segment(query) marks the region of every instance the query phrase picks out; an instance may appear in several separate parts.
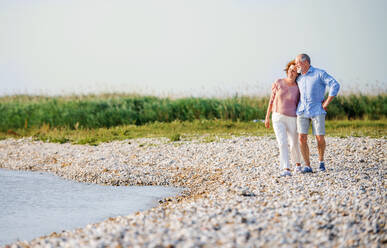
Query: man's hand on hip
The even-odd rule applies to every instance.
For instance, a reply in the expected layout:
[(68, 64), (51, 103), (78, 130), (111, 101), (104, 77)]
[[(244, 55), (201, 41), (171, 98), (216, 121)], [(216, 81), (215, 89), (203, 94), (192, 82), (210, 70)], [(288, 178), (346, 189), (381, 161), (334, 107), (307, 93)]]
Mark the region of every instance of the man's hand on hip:
[(323, 108), (326, 112), (327, 110), (327, 109), (329, 102), (328, 104), (326, 100), (325, 100), (322, 105)]
[(330, 102), (333, 100), (334, 96), (328, 96), (328, 97), (322, 104), (323, 109), (326, 111), (327, 111), (327, 108)]

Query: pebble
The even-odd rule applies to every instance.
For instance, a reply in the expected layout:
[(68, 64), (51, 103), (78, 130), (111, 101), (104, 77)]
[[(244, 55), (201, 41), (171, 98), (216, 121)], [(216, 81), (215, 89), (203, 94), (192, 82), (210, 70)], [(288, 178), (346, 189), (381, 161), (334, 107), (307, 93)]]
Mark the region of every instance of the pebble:
[(382, 138), (353, 137), (343, 138), (326, 137), (327, 147), (325, 160), (327, 172), (319, 172), (315, 139), (309, 139), (312, 166), (316, 173), (298, 175), (293, 169), (291, 177), (280, 177), (277, 141), (271, 136), (257, 137), (233, 137), (228, 139), (218, 138), (209, 143), (200, 138), (195, 140), (171, 142), (167, 138), (137, 139), (103, 143), (97, 146), (46, 143), (29, 138), (0, 140), (0, 167), (15, 170), (45, 171), (71, 180), (106, 185), (157, 185), (182, 187), (186, 189), (181, 195), (161, 200), (158, 206), (142, 212), (111, 218), (99, 223), (92, 223), (82, 228), (57, 233), (27, 241), (19, 241), (6, 247), (238, 247), (342, 247), (346, 246), (383, 247), (387, 242), (386, 209), (387, 141)]

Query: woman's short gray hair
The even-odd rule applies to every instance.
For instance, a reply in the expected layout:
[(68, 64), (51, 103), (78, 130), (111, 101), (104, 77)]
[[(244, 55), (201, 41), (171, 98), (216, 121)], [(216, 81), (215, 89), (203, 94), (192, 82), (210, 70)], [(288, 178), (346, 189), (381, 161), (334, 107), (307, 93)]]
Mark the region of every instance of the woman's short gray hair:
[(304, 61), (306, 60), (306, 62), (307, 60), (310, 65), (311, 63), (310, 57), (306, 54), (301, 54), (301, 60)]

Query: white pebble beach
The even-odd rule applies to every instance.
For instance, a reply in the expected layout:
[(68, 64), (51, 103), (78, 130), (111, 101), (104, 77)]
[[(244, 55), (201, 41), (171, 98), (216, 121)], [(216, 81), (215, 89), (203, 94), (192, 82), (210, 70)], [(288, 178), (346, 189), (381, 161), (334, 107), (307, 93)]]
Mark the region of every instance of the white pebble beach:
[(327, 172), (319, 172), (316, 142), (309, 136), (312, 166), (315, 172), (311, 174), (298, 174), (292, 169), (292, 177), (280, 177), (277, 142), (273, 136), (218, 138), (213, 143), (201, 138), (187, 141), (170, 142), (167, 138), (145, 138), (103, 143), (97, 146), (47, 143), (29, 138), (0, 140), (0, 169), (45, 171), (73, 181), (110, 185), (156, 185), (182, 187), (187, 190), (175, 197), (164, 199), (155, 207), (145, 211), (108, 219), (100, 223), (91, 223), (85, 227), (6, 245), (10, 247), (387, 247), (386, 221), (387, 205), (386, 181), (387, 177), (387, 142), (386, 138), (351, 137), (343, 138), (327, 137), (327, 148), (325, 158)]

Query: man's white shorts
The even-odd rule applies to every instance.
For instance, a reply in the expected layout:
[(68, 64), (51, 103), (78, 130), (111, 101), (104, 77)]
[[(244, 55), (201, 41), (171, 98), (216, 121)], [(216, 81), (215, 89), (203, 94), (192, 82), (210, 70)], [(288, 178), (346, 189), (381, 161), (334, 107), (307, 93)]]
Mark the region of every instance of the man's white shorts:
[(308, 134), (309, 126), (310, 126), (310, 122), (312, 122), (312, 129), (313, 135), (325, 135), (325, 114), (324, 114), (316, 116), (312, 117), (311, 117), (297, 116), (297, 130), (299, 134)]

